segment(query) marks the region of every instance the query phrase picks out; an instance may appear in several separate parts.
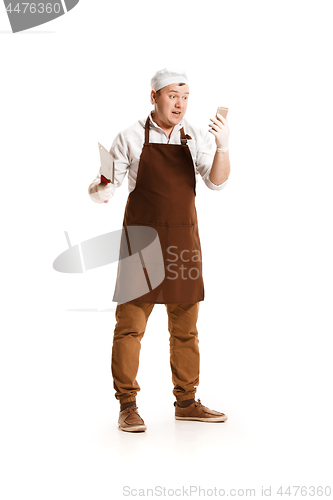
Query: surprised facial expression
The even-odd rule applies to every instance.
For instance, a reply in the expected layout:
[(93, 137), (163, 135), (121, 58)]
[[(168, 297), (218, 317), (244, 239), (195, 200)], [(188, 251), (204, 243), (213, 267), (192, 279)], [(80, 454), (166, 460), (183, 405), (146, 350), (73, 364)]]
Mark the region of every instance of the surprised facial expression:
[(171, 84), (161, 89), (158, 93), (152, 90), (152, 98), (154, 105), (155, 103), (154, 117), (168, 127), (173, 127), (178, 124), (185, 114), (187, 109), (189, 93), (189, 86), (187, 85)]

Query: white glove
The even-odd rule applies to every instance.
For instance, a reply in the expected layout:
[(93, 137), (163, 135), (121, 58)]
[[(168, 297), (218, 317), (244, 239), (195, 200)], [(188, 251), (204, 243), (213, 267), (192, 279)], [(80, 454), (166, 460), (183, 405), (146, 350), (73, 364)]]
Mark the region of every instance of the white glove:
[(102, 202), (106, 202), (110, 199), (112, 194), (111, 185), (110, 183), (99, 183), (97, 186), (97, 191), (99, 198)]
[(209, 131), (215, 136), (215, 140), (217, 149), (223, 151), (227, 151), (229, 147), (229, 137), (230, 131), (228, 123), (228, 120), (218, 113), (217, 115), (219, 119), (215, 118), (209, 120), (212, 122), (209, 126)]
[(99, 203), (107, 202), (111, 198), (112, 194), (111, 184), (101, 183), (97, 181), (89, 185), (88, 192), (91, 198), (94, 202)]

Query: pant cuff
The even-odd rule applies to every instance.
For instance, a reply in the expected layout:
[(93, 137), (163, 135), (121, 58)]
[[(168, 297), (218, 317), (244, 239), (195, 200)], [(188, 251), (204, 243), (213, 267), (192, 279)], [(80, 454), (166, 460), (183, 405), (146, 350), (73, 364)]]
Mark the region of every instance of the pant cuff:
[(195, 399), (195, 392), (191, 393), (190, 393), (179, 395), (179, 396), (177, 395), (175, 396), (177, 401), (185, 401), (191, 399)]
[(120, 399), (120, 398), (118, 399), (120, 404), (123, 404), (129, 402), (134, 402), (136, 401), (136, 397), (134, 396), (130, 396), (132, 397), (125, 397)]

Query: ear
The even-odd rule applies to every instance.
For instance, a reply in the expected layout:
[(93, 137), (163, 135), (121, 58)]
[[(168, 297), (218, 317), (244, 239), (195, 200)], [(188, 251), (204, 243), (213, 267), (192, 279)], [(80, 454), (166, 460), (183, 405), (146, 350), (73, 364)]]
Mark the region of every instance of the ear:
[(152, 90), (151, 93), (151, 103), (154, 104), (156, 103), (156, 90)]

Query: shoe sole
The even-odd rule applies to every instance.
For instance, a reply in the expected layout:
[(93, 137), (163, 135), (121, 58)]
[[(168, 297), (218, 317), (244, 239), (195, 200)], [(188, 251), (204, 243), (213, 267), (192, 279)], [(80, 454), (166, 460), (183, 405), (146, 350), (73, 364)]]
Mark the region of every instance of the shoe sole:
[(142, 432), (146, 431), (147, 427), (144, 425), (143, 427), (142, 425), (138, 426), (128, 427), (127, 428), (121, 427), (118, 423), (118, 427), (123, 431), (130, 432)]
[(217, 417), (207, 418), (189, 417), (181, 417), (175, 416), (175, 419), (180, 420), (203, 421), (201, 422), (224, 422), (229, 418), (227, 417)]

